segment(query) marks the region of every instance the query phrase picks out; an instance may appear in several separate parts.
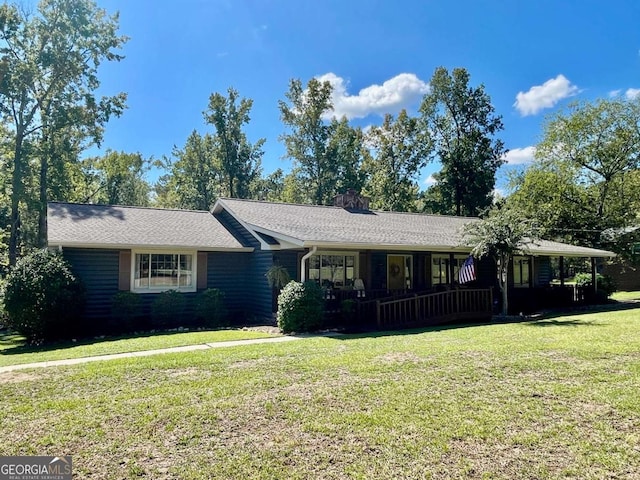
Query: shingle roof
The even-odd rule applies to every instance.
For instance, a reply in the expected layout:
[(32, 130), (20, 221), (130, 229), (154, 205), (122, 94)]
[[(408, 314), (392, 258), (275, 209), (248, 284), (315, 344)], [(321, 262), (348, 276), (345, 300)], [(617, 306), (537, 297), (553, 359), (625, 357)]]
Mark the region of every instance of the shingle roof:
[[(339, 207), (303, 205), (265, 202), (224, 198), (219, 200), (217, 208), (225, 208), (239, 220), (251, 227), (273, 236), (294, 239), (305, 246), (333, 244), (343, 246), (351, 245), (372, 248), (413, 248), (417, 250), (464, 251), (469, 249), (461, 246), (463, 225), (479, 220), (476, 218), (375, 211), (359, 212), (351, 212)], [(571, 256), (611, 256), (610, 252), (588, 248), (578, 247), (550, 241), (540, 241), (530, 247), (531, 254), (551, 254)]]
[(220, 223), (210, 212), (133, 207), (63, 203), (50, 202), (48, 206), (48, 240), (50, 246), (125, 247), (185, 248), (207, 250), (243, 249), (243, 245), (226, 229)]

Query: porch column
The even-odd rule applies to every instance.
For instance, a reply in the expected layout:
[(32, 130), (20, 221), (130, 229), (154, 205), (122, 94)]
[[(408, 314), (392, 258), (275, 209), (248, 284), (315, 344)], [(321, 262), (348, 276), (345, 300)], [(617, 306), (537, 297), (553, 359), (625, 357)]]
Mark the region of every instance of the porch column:
[(592, 282), (594, 293), (594, 295), (597, 295), (597, 274), (596, 263), (596, 259), (595, 257), (591, 257), (591, 270)]
[(455, 272), (454, 267), (455, 258), (453, 253), (450, 253), (449, 258), (449, 277), (450, 281), (449, 283), (452, 288), (454, 285), (455, 280), (454, 276)]
[(560, 280), (560, 284), (563, 288), (565, 283), (564, 280), (564, 256), (560, 256), (559, 259)]

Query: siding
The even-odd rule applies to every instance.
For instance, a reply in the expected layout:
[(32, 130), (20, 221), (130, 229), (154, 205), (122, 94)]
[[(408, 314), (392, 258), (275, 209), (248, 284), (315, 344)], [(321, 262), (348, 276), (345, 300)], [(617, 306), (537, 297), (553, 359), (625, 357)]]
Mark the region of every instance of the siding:
[(113, 296), (118, 292), (119, 274), (119, 264), (120, 252), (116, 250), (64, 248), (63, 253), (64, 258), (71, 264), (73, 272), (80, 278), (86, 288), (87, 301), (85, 316), (88, 321), (104, 320), (110, 317)]
[[(214, 285), (224, 291), (230, 310), (233, 309), (237, 316), (244, 316), (246, 320), (271, 318), (272, 311), (273, 294), (265, 276), (266, 272), (273, 264), (273, 251), (260, 251), (261, 243), (225, 210), (214, 215), (231, 234), (245, 246), (254, 248), (254, 252), (250, 253), (224, 254), (209, 259), (210, 263), (209, 268), (211, 274), (209, 286)], [(221, 271), (217, 272), (216, 261), (220, 262)]]

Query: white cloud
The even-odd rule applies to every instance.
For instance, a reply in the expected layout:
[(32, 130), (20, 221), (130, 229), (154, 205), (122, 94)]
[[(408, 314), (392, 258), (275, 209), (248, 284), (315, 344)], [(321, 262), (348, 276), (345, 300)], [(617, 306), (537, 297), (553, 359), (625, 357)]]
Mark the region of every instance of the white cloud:
[(614, 98), (619, 96), (621, 92), (621, 89), (617, 89), (609, 92), (609, 94), (608, 94), (610, 98)]
[(625, 97), (629, 100), (637, 99), (639, 95), (640, 97), (640, 89), (632, 88), (628, 88), (625, 93)]
[(536, 149), (534, 146), (529, 146), (522, 148), (517, 148), (509, 150), (502, 158), (509, 165), (519, 165), (528, 164), (533, 162)]
[(544, 84), (531, 87), (527, 92), (519, 92), (516, 97), (516, 101), (513, 106), (520, 112), (522, 116), (534, 115), (546, 108), (550, 108), (556, 105), (562, 99), (576, 95), (579, 91), (578, 87), (574, 85), (560, 73), (557, 77), (546, 81)]
[(506, 193), (504, 189), (496, 187), (492, 192), (492, 194), (494, 202), (506, 198)]
[(436, 184), (437, 182), (438, 181), (434, 178), (433, 174), (431, 174), (424, 180), (424, 184), (428, 187)]
[(321, 81), (329, 81), (333, 88), (332, 99), (334, 110), (329, 116), (335, 116), (339, 118), (345, 116), (349, 119), (366, 117), (371, 114), (383, 115), (387, 113), (395, 114), (420, 100), (429, 90), (429, 85), (411, 73), (402, 73), (386, 81), (381, 85), (374, 84), (362, 89), (355, 96), (347, 92), (348, 81), (332, 73), (327, 73), (316, 78)]

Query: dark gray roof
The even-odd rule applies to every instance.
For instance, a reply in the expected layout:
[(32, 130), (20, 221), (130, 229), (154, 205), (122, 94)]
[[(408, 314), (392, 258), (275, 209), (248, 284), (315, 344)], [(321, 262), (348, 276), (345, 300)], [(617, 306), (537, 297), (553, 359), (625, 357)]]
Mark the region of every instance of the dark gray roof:
[[(468, 248), (461, 246), (463, 225), (479, 220), (475, 218), (374, 211), (354, 212), (338, 207), (288, 204), (223, 198), (219, 200), (214, 208), (217, 211), (224, 208), (240, 221), (257, 232), (270, 235), (276, 238), (291, 241), (305, 247), (316, 245), (323, 246), (377, 248), (409, 248), (418, 250), (451, 251), (468, 251)], [(542, 241), (530, 246), (531, 254), (553, 254), (571, 256), (612, 256), (610, 252), (546, 241)]]
[(48, 204), (48, 240), (50, 246), (113, 247), (133, 248), (137, 247), (170, 248), (184, 248), (204, 250), (233, 250), (244, 249), (242, 244), (231, 235), (210, 212), (135, 207), (63, 203), (53, 203)]

